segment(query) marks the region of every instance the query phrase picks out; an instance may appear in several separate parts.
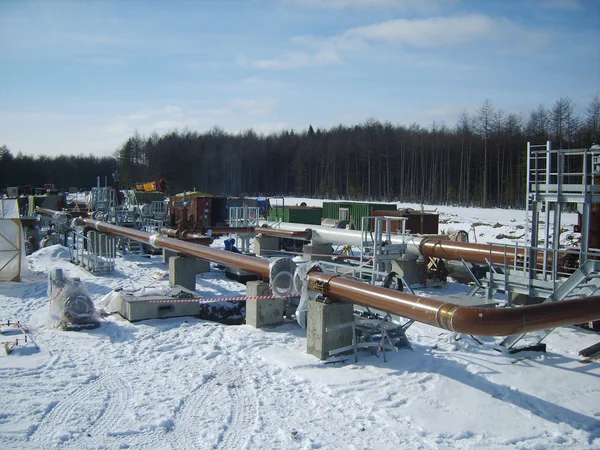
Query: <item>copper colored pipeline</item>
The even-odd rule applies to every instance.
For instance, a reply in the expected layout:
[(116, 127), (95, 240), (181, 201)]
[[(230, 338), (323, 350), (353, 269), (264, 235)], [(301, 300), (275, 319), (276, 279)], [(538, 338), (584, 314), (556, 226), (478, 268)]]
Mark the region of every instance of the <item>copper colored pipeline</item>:
[(435, 299), (408, 294), (343, 278), (335, 274), (313, 270), (308, 275), (309, 289), (320, 291), (330, 299), (347, 300), (360, 305), (369, 307), (444, 329), (460, 333), (485, 336), (502, 336), (588, 322), (594, 317), (600, 318), (600, 297), (581, 298), (572, 300), (511, 308), (501, 308), (465, 307)]
[(70, 212), (64, 211), (60, 211), (52, 210), (44, 208), (38, 206), (35, 208), (37, 213), (44, 215), (52, 217), (56, 215), (55, 214), (64, 212), (68, 214), (70, 217)]
[(148, 233), (91, 219), (78, 219), (79, 224), (104, 232), (123, 236), (161, 248), (204, 259), (230, 266), (237, 267), (252, 273), (265, 277), (269, 277), (269, 266), (270, 262), (268, 260), (211, 248), (206, 246), (191, 243), (172, 238), (159, 235), (152, 235)]
[(211, 230), (212, 234), (217, 235), (225, 234), (230, 233), (251, 233), (255, 231), (255, 227), (239, 227), (219, 226), (214, 227), (202, 227), (202, 231), (206, 231)]
[[(461, 306), (441, 300), (412, 295), (344, 278), (334, 273), (311, 270), (306, 277), (309, 289), (321, 292), (331, 300), (345, 300), (441, 328), (461, 333), (486, 336), (502, 336), (592, 321), (600, 319), (600, 297), (590, 297), (551, 303), (501, 309), (470, 307)], [(159, 247), (196, 257), (240, 268), (263, 277), (268, 277), (270, 262), (267, 260), (211, 248), (158, 235), (151, 235), (147, 233), (90, 219), (77, 219), (79, 224), (94, 228), (100, 231), (120, 235)]]
[[(502, 264), (506, 263), (512, 266), (515, 262), (520, 263), (524, 261), (527, 254), (527, 249), (520, 248), (515, 252), (502, 246), (471, 243), (465, 243), (451, 240), (431, 239), (426, 238), (422, 240), (419, 246), (419, 250), (422, 255), (429, 257), (460, 261), (462, 259), (469, 262), (482, 264), (486, 264), (486, 258), (490, 263), (497, 264)], [(538, 252), (537, 259), (537, 265), (543, 265), (544, 260), (543, 255)], [(550, 264), (552, 257), (550, 252), (546, 262)]]
[(312, 238), (312, 229), (307, 229), (303, 231), (295, 231), (275, 229), (262, 227), (255, 228), (256, 232), (264, 235), (294, 239), (311, 240)]
[(180, 234), (177, 229), (161, 228), (160, 233), (172, 238), (188, 241), (193, 241), (196, 243), (204, 245), (209, 245), (214, 242), (213, 238), (206, 235), (193, 233), (188, 231), (184, 231)]

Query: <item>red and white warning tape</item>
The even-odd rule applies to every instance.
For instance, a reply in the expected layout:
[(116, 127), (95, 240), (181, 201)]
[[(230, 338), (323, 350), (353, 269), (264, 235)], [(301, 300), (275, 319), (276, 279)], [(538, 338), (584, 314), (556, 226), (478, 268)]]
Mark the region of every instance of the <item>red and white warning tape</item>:
[(280, 298), (299, 298), (301, 295), (296, 294), (279, 297), (271, 295), (265, 296), (249, 296), (227, 297), (203, 298), (175, 299), (168, 298), (157, 300), (145, 300), (144, 303), (208, 303), (212, 302), (233, 301), (258, 300)]

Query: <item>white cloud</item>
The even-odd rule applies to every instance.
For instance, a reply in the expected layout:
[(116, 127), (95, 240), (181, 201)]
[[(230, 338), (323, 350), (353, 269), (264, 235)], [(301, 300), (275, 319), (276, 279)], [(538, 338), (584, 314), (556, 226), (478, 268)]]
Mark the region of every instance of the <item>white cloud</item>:
[(275, 79), (269, 79), (257, 76), (252, 76), (254, 77), (249, 77), (242, 80), (242, 84), (248, 86), (257, 87), (276, 88), (280, 88), (286, 85), (283, 81)]
[(383, 8), (391, 8), (405, 11), (409, 10), (417, 12), (427, 13), (431, 13), (440, 9), (448, 7), (457, 2), (459, 0), (281, 0), (285, 3), (289, 3), (313, 7), (317, 7), (331, 9), (356, 8), (372, 8), (376, 7)]
[(252, 100), (237, 99), (232, 102), (233, 107), (246, 113), (252, 115), (263, 115), (268, 113), (279, 103), (279, 99), (273, 98), (266, 98), (268, 99)]
[(290, 124), (283, 122), (262, 122), (253, 127), (254, 131), (260, 134), (266, 134), (277, 133), (284, 130), (288, 130), (294, 128)]
[(327, 37), (311, 36), (297, 36), (292, 39), (293, 44), (309, 48), (305, 50), (286, 53), (278, 58), (250, 61), (244, 57), (239, 57), (238, 62), (255, 68), (269, 70), (283, 70), (319, 66), (337, 65), (343, 63), (343, 55), (350, 52), (357, 53), (368, 51), (376, 45), (391, 45), (421, 49), (447, 48), (454, 46), (476, 44), (483, 41), (494, 41), (500, 46), (502, 54), (524, 53), (538, 48), (549, 40), (549, 35), (538, 30), (526, 28), (517, 22), (504, 18), (493, 18), (479, 13), (461, 16), (445, 17), (434, 17), (423, 19), (396, 19), (359, 27), (351, 28), (340, 34)]
[(184, 109), (182, 107), (173, 105), (169, 105), (165, 107), (164, 112), (168, 114), (179, 115), (181, 115), (184, 111)]
[(383, 41), (394, 44), (405, 44), (415, 47), (431, 47), (448, 46), (467, 42), (471, 42), (475, 39), (489, 35), (495, 27), (495, 22), (487, 16), (481, 15), (470, 15), (459, 17), (442, 17), (426, 19), (417, 19), (413, 20), (403, 19), (392, 20), (368, 26), (354, 28), (347, 31), (342, 35), (342, 40), (356, 38), (372, 41)]
[(337, 52), (329, 49), (310, 53), (306, 52), (292, 52), (285, 54), (278, 58), (272, 59), (266, 59), (256, 60), (250, 63), (252, 67), (260, 69), (273, 70), (283, 70), (316, 66), (324, 66), (337, 64), (341, 63), (341, 59)]
[[(540, 1), (536, 1), (536, 3), (544, 7), (557, 9), (578, 10), (582, 9), (582, 3), (578, 0), (542, 0)], [(592, 1), (598, 1), (594, 0)]]

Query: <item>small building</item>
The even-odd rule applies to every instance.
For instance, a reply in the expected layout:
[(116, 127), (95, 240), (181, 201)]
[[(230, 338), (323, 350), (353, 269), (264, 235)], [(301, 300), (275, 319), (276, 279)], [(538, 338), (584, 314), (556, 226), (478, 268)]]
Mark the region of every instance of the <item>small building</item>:
[(299, 223), (304, 224), (319, 225), (321, 224), (322, 208), (318, 207), (298, 206), (287, 206), (283, 207), (277, 206), (271, 208), (269, 212), (268, 219), (270, 221), (281, 221), (291, 223)]
[[(405, 227), (408, 234), (433, 234), (437, 235), (439, 232), (439, 214), (433, 212), (413, 210), (413, 209), (407, 208), (393, 211), (385, 210), (374, 210), (372, 216), (382, 216), (403, 217), (407, 218)], [(392, 232), (396, 232), (401, 225), (399, 221), (391, 221), (390, 227)]]
[(396, 211), (396, 204), (378, 203), (352, 202), (323, 202), (323, 219), (335, 219), (341, 221), (348, 221), (348, 227), (351, 229), (362, 230), (362, 217), (374, 216), (374, 211)]

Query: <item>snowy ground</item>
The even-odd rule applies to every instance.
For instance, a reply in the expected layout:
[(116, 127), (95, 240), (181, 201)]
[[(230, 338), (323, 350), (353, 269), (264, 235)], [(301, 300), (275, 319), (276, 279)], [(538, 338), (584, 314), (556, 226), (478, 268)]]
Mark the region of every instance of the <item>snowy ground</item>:
[[(600, 341), (600, 334), (573, 327), (559, 328), (546, 339), (548, 353), (525, 352), (512, 355), (495, 351), (492, 345), (480, 345), (468, 337), (416, 323), (407, 332), (414, 349), (388, 354), (388, 362), (364, 352), (356, 364), (351, 357), (343, 363), (327, 364), (306, 353), (305, 331), (290, 321), (278, 327), (258, 330), (246, 325), (227, 326), (188, 317), (130, 323), (116, 315), (104, 318), (99, 329), (79, 332), (59, 331), (49, 317), (46, 272), (56, 266), (85, 281), (90, 294), (97, 301), (115, 289), (136, 290), (148, 285), (168, 286), (162, 258), (130, 255), (117, 260), (117, 271), (96, 277), (69, 263), (67, 248), (53, 245), (28, 257), (30, 272), (21, 283), (0, 283), (0, 322), (19, 320), (30, 329), (38, 349), (31, 342), (8, 355), (0, 354), (0, 449), (58, 448), (135, 448), (154, 449), (237, 448), (468, 449), (516, 448), (521, 449), (600, 449), (600, 363), (581, 364), (577, 351)], [(518, 211), (438, 207), (443, 225), (468, 230), (474, 222), (478, 242), (506, 242), (497, 235), (523, 234), (524, 212)], [(206, 296), (244, 295), (244, 286), (226, 279), (220, 271), (197, 276), (197, 290)], [(442, 287), (419, 290), (424, 296), (467, 291), (467, 286), (450, 283)], [(222, 239), (212, 246), (222, 246)], [(0, 335), (2, 341), (12, 336)]]

